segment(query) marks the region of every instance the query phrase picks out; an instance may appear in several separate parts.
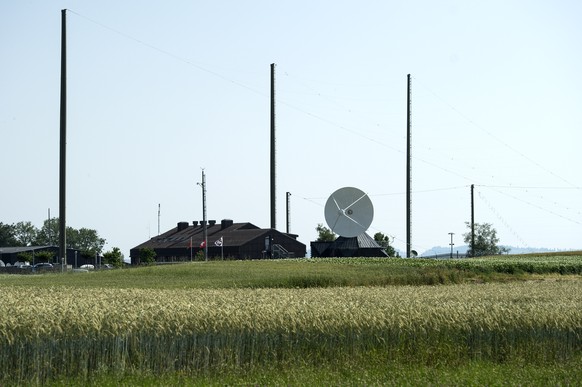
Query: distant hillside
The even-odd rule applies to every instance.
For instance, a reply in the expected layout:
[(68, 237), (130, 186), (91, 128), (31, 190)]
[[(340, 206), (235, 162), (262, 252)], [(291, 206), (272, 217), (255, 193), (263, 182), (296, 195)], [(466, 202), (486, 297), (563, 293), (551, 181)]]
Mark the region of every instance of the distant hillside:
[[(508, 254), (523, 254), (534, 253), (551, 252), (555, 252), (559, 250), (545, 248), (525, 247), (502, 246), (510, 249)], [(450, 247), (435, 246), (419, 255), (422, 257), (441, 256), (446, 254), (450, 254)], [(468, 245), (461, 246), (454, 246), (453, 250), (453, 254), (455, 257), (457, 253), (460, 255), (465, 255), (469, 249)]]
[(519, 254), (538, 253), (557, 252), (561, 251), (556, 249), (540, 248), (525, 248), (513, 247), (509, 246), (510, 250), (509, 254)]
[[(508, 254), (514, 254), (545, 253), (559, 252), (559, 250), (546, 248), (524, 247), (502, 246), (510, 249)], [(429, 258), (442, 257), (450, 254), (450, 247), (436, 246), (419, 254), (419, 257), (424, 258)], [(468, 245), (463, 245), (461, 246), (454, 246), (453, 253), (454, 256), (464, 257), (468, 250)], [(396, 256), (402, 257), (406, 257), (406, 251), (396, 249)], [(311, 258), (311, 253), (309, 249), (306, 256)]]
[[(425, 257), (427, 258), (449, 254), (451, 250), (450, 246), (448, 247), (436, 246), (424, 252), (419, 254), (420, 257)], [(468, 246), (454, 246), (453, 251), (453, 255), (456, 257), (457, 253), (464, 256), (468, 250)]]

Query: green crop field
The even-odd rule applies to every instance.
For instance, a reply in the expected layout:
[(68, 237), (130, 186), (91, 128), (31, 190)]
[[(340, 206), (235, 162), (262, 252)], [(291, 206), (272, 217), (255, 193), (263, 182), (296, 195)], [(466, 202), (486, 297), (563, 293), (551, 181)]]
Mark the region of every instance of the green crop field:
[(83, 273), (0, 276), (0, 385), (312, 385), (323, 384), (346, 385), (578, 385), (582, 377), (582, 255), (499, 257), (458, 260), (424, 260), (359, 258), (205, 262)]

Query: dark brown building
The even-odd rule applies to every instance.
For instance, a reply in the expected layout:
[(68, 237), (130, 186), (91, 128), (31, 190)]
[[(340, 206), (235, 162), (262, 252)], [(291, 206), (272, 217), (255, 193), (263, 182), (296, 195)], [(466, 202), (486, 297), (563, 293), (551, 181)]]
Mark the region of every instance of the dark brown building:
[(311, 242), (311, 257), (386, 257), (388, 256), (384, 249), (372, 238), (367, 233), (363, 233), (355, 237), (338, 237), (334, 242)]
[[(13, 265), (17, 262), (22, 262), (27, 261), (32, 265), (40, 261), (34, 257), (40, 252), (48, 252), (52, 254), (52, 258), (48, 260), (49, 263), (56, 264), (61, 264), (58, 258), (59, 252), (59, 246), (26, 246), (24, 247), (0, 247), (0, 261), (9, 266)], [(74, 267), (76, 261), (78, 266), (89, 263), (90, 264), (95, 264), (95, 259), (86, 257), (77, 249), (67, 248), (67, 264)]]
[[(209, 219), (207, 226), (208, 259), (254, 259), (304, 257), (306, 253), (306, 246), (297, 240), (297, 235), (283, 233), (273, 229), (262, 229), (250, 223), (235, 223), (231, 220), (225, 219), (219, 223)], [(156, 254), (156, 262), (177, 262), (194, 260), (199, 252), (204, 250), (203, 241), (203, 223), (194, 221), (191, 225), (187, 222), (179, 222), (176, 227), (135, 247), (130, 250), (131, 263), (137, 265), (141, 263), (141, 250), (145, 248), (153, 249)]]

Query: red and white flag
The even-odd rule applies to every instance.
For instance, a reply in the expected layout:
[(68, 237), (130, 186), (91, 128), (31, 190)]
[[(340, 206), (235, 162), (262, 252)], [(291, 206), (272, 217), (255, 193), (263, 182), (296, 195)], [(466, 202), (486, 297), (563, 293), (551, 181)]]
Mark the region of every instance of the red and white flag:
[(204, 248), (206, 244), (206, 241), (203, 240), (200, 245), (201, 248)]

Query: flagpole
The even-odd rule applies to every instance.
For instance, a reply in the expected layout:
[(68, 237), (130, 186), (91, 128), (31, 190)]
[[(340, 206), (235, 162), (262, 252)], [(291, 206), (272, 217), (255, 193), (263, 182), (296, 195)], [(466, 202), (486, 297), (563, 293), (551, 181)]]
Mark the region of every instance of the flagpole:
[(221, 238), (221, 260), (224, 260), (223, 251), (224, 241), (222, 236)]
[(193, 252), (192, 237), (190, 239), (190, 260), (192, 263), (193, 257)]

